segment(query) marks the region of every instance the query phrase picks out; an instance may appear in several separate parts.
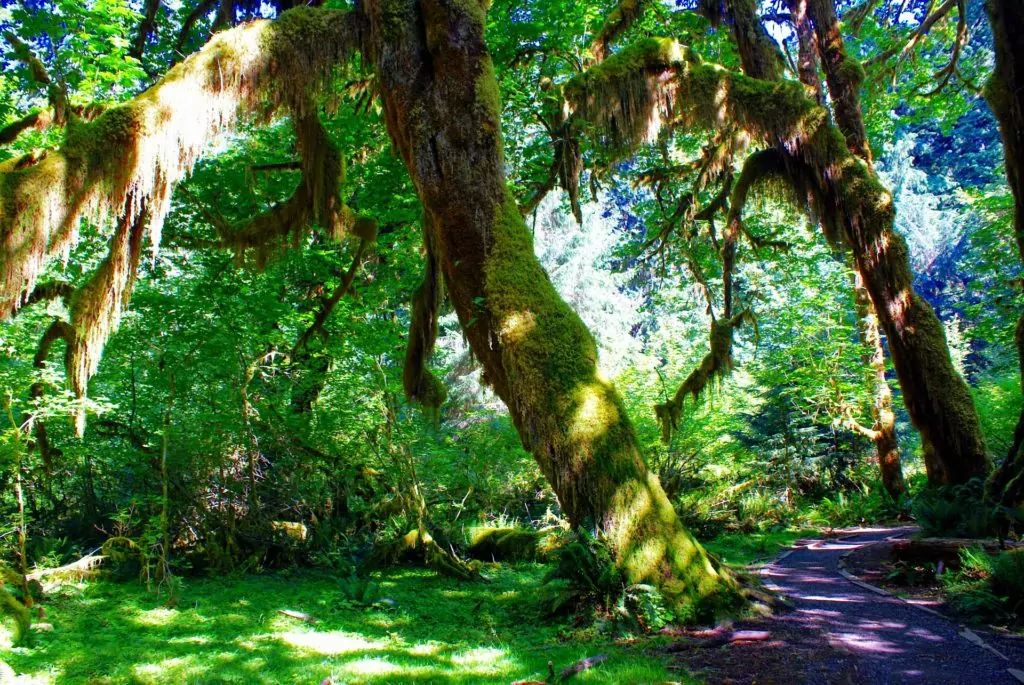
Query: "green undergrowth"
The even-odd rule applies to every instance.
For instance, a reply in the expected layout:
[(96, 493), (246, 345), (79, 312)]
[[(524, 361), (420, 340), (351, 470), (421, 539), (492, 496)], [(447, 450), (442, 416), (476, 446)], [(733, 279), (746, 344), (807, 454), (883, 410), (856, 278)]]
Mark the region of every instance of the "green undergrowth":
[(734, 533), (724, 534), (713, 539), (702, 543), (707, 549), (721, 558), (723, 562), (735, 566), (745, 566), (772, 558), (791, 546), (797, 540), (807, 537), (820, 537), (821, 531), (815, 529), (794, 527), (761, 533)]
[[(53, 683), (313, 683), (332, 676), (335, 683), (507, 683), (519, 679), (546, 679), (550, 660), (558, 670), (585, 657), (608, 653), (610, 660), (573, 678), (579, 683), (658, 683), (686, 677), (668, 673), (662, 660), (602, 639), (571, 634), (571, 625), (543, 618), (537, 601), (545, 566), (525, 564), (488, 570), (490, 583), (465, 583), (439, 577), (426, 570), (402, 568), (375, 574), (374, 602), (354, 601), (345, 583), (325, 574), (288, 574), (182, 581), (176, 608), (168, 608), (141, 585), (100, 580), (62, 590), (51, 596), (45, 605), (52, 630), (35, 630), (27, 647), (0, 648), (0, 660), (6, 661), (26, 682)], [(299, 611), (318, 620), (315, 624), (280, 614), (279, 610)], [(0, 644), (10, 643), (0, 628)]]

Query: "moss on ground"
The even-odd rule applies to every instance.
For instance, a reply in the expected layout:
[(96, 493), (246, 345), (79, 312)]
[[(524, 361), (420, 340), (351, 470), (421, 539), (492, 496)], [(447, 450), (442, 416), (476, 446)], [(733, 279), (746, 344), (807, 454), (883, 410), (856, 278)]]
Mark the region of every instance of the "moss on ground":
[[(184, 683), (188, 682), (311, 683), (333, 676), (336, 683), (507, 683), (519, 679), (546, 679), (549, 659), (559, 670), (584, 657), (606, 652), (609, 661), (574, 678), (581, 683), (652, 683), (681, 680), (679, 674), (669, 674), (661, 660), (610, 642), (560, 638), (570, 626), (542, 619), (537, 597), (545, 568), (537, 564), (490, 570), (491, 584), (461, 583), (421, 569), (397, 569), (373, 575), (380, 585), (380, 602), (367, 609), (347, 599), (342, 585), (325, 573), (183, 581), (177, 608), (167, 608), (141, 585), (99, 581), (69, 588), (47, 601), (47, 613), (54, 630), (33, 632), (31, 646), (0, 650), (0, 659), (39, 683)], [(307, 613), (320, 621), (314, 625), (277, 613), (284, 609)], [(10, 643), (0, 629), (0, 646)]]

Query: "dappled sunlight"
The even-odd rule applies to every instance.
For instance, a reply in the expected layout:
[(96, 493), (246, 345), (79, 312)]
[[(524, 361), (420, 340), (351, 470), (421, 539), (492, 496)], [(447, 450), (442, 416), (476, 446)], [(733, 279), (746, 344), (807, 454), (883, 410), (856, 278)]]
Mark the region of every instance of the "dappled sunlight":
[(321, 632), (291, 631), (286, 633), (277, 635), (277, 638), (289, 645), (300, 648), (307, 649), (325, 655), (333, 655), (380, 650), (386, 647), (385, 643), (367, 639), (363, 636), (339, 631)]
[(581, 386), (575, 393), (574, 401), (576, 409), (569, 427), (569, 434), (573, 439), (583, 441), (593, 441), (606, 434), (609, 428), (621, 420), (618, 409), (611, 400), (609, 389), (605, 384), (599, 381), (595, 381)]
[(836, 645), (857, 650), (859, 652), (866, 652), (887, 655), (898, 654), (904, 651), (890, 642), (873, 638), (860, 633), (838, 633), (830, 636), (830, 642)]
[(499, 673), (510, 665), (507, 653), (504, 649), (492, 648), (477, 648), (453, 654), (451, 658), (452, 663), (471, 670), (476, 673)]
[(508, 344), (516, 343), (522, 340), (532, 332), (536, 327), (536, 318), (534, 314), (528, 310), (524, 312), (516, 312), (511, 314), (505, 318), (500, 327), (500, 334), (503, 340)]
[(351, 674), (364, 676), (387, 675), (407, 670), (384, 659), (372, 658), (363, 658), (343, 665), (343, 671)]
[(197, 664), (195, 657), (188, 656), (165, 659), (159, 662), (138, 665), (133, 670), (134, 675), (143, 682), (184, 680), (196, 675)]
[(161, 607), (150, 610), (141, 612), (134, 617), (134, 621), (145, 626), (163, 626), (171, 623), (178, 619), (180, 613), (175, 610)]
[[(540, 565), (525, 565), (523, 569), (499, 568), (490, 571), (491, 584), (466, 584), (412, 568), (398, 568), (379, 575), (380, 585), (395, 603), (394, 607), (354, 607), (345, 603), (333, 578), (319, 576), (296, 579), (264, 575), (242, 580), (189, 580), (179, 589), (182, 609), (167, 609), (140, 584), (100, 581), (83, 585), (83, 595), (63, 599), (47, 608), (56, 630), (38, 634), (33, 649), (13, 650), (12, 665), (18, 672), (41, 683), (84, 682), (101, 672), (113, 682), (172, 683), (220, 680), (257, 683), (318, 682), (332, 676), (335, 682), (386, 683), (407, 682), (500, 683), (546, 675), (548, 660), (566, 666), (591, 653), (618, 650), (610, 645), (558, 641), (557, 634), (565, 626), (539, 620), (536, 593), (520, 591), (538, 586), (545, 570)], [(618, 682), (619, 669), (640, 668), (658, 682), (668, 680), (659, 659), (635, 656), (603, 667), (598, 682)], [(287, 606), (315, 617), (316, 625), (276, 613), (287, 595)], [(104, 629), (96, 630), (102, 617)]]

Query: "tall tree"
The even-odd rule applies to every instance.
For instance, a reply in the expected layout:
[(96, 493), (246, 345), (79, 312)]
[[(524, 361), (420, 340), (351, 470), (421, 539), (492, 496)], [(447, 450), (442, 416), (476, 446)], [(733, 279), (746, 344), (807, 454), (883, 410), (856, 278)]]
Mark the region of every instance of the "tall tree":
[[(985, 90), (985, 95), (998, 120), (1003, 142), (1007, 180), (1014, 199), (1013, 231), (1019, 259), (1024, 263), (1024, 42), (1020, 38), (1024, 29), (1024, 5), (1013, 0), (989, 0), (987, 5), (994, 43), (995, 67)], [(1012, 506), (1024, 500), (1024, 429), (1024, 408), (1022, 410), (1009, 452), (989, 484), (991, 493), (1003, 503)], [(1016, 328), (1015, 339), (1020, 362), (1021, 384), (1024, 389), (1024, 314), (1020, 315)]]
[[(241, 118), (263, 120), (277, 113), (289, 113), (295, 122), (305, 174), (293, 198), (243, 225), (222, 228), (223, 242), (244, 252), (300, 233), (310, 221), (350, 229), (337, 195), (338, 155), (320, 141), (312, 96), (327, 84), (331, 68), (359, 49), (376, 73), (388, 131), (408, 170), (426, 215), (425, 230), (459, 319), (489, 383), (508, 406), (524, 445), (534, 454), (572, 524), (600, 529), (629, 581), (655, 584), (676, 604), (707, 610), (733, 597), (737, 582), (686, 532), (659, 483), (642, 458), (632, 426), (613, 387), (598, 375), (595, 341), (574, 311), (562, 301), (534, 256), (532, 239), (505, 181), (498, 88), (484, 36), (486, 8), (475, 0), (367, 0), (353, 12), (301, 9), (285, 13), (275, 22), (257, 22), (218, 34), (203, 51), (185, 61), (138, 99), (109, 111), (70, 138), (61, 150), (4, 175), (2, 301), (5, 316), (15, 310), (46, 259), (71, 242), (73, 225), (82, 218), (101, 218), (105, 210), (133, 223), (145, 201), (155, 244), (169, 195), (213, 137), (236, 126)], [(428, 350), (430, 335), (420, 336)]]

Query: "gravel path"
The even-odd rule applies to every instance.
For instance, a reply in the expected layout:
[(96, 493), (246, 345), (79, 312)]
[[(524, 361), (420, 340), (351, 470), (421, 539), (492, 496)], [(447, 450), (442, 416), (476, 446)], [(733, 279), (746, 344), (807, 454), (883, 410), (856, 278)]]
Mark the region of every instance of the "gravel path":
[(1019, 649), (987, 640), (1010, 658), (1003, 658), (964, 637), (961, 626), (908, 605), (897, 598), (880, 595), (853, 583), (839, 573), (840, 557), (848, 552), (871, 543), (909, 534), (912, 529), (859, 530), (855, 536), (809, 542), (761, 570), (767, 587), (782, 593), (796, 605), (795, 611), (768, 619), (767, 623), (790, 635), (799, 634), (802, 642), (817, 643), (825, 647), (811, 663), (793, 665), (792, 682), (851, 682), (876, 684), (903, 683), (964, 683), (988, 685), (1018, 685), (1019, 681), (1009, 671), (1013, 668), (1024, 669), (1024, 661)]

